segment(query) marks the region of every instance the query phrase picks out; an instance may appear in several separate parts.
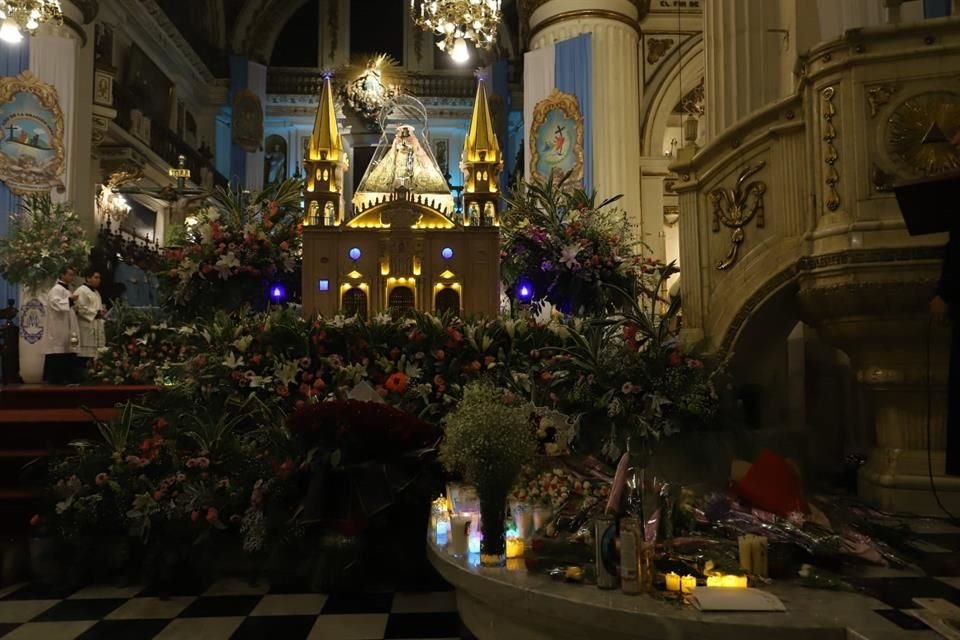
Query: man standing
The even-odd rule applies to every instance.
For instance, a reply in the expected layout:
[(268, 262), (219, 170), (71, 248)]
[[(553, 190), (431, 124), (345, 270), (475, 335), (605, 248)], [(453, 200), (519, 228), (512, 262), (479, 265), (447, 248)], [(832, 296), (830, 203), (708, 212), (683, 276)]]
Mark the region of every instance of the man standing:
[(86, 370), (91, 360), (95, 360), (98, 356), (100, 350), (105, 347), (105, 314), (99, 289), (101, 282), (101, 274), (95, 270), (91, 270), (87, 275), (85, 283), (77, 288), (75, 308), (79, 327), (78, 335), (79, 339), (78, 352), (82, 372)]
[(942, 274), (936, 290), (936, 294), (930, 304), (930, 313), (936, 321), (949, 320), (953, 323), (950, 356), (950, 366), (947, 391), (948, 401), (946, 455), (946, 473), (950, 475), (960, 475), (960, 331), (957, 326), (957, 311), (960, 305), (960, 235), (951, 232), (950, 239), (945, 247)]
[(75, 268), (67, 266), (61, 269), (57, 282), (51, 289), (48, 296), (44, 338), (45, 344), (44, 381), (51, 384), (69, 384), (73, 382), (76, 370), (76, 350), (79, 343), (77, 318), (73, 308), (78, 297), (70, 292), (70, 286), (76, 275)]

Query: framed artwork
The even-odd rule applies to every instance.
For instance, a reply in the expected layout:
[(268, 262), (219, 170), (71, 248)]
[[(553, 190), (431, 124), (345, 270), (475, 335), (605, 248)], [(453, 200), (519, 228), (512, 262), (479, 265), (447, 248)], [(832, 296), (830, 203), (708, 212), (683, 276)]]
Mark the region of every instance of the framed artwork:
[(63, 173), (65, 160), (64, 133), (64, 122), (56, 88), (40, 80), (27, 71), (19, 75), (0, 78), (0, 124), (3, 130), (0, 140), (0, 179), (15, 193), (22, 195), (38, 192), (48, 192), (54, 188), (62, 192), (64, 187), (60, 177)]
[(547, 180), (555, 173), (564, 174), (571, 172), (571, 181), (579, 181), (583, 179), (584, 147), (584, 134), (583, 119), (575, 96), (555, 90), (551, 95), (537, 104), (534, 109), (529, 142), (531, 176), (541, 180)]
[(438, 138), (433, 141), (433, 149), (435, 159), (442, 174), (446, 175), (449, 174), (449, 149), (450, 143), (449, 139), (443, 138)]
[(100, 105), (110, 107), (113, 105), (113, 75), (109, 72), (101, 70), (95, 71), (94, 96), (94, 103)]

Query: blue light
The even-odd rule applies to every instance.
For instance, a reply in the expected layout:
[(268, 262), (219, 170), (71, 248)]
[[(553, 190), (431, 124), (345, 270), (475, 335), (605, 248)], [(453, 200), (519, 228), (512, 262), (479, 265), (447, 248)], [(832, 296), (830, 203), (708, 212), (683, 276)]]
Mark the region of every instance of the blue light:
[(453, 249), (449, 247), (444, 247), (441, 251), (441, 255), (444, 259), (448, 260), (452, 258), (454, 254)]
[(322, 292), (329, 291), (330, 284), (328, 279), (319, 279), (318, 282), (318, 290)]
[(524, 278), (525, 279), (520, 279), (517, 285), (517, 298), (520, 302), (525, 303), (529, 302), (532, 300), (534, 292), (532, 284), (530, 281)]
[(357, 247), (352, 247), (348, 252), (348, 256), (354, 261), (358, 260), (361, 256), (361, 250)]
[(282, 302), (286, 296), (284, 285), (276, 284), (270, 287), (270, 298), (276, 305)]

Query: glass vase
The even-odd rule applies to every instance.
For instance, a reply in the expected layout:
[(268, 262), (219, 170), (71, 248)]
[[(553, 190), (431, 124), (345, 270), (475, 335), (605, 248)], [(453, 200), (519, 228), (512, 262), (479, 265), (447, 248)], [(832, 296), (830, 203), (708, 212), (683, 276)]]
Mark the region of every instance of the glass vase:
[(483, 536), (481, 540), (480, 555), (480, 565), (486, 567), (503, 567), (506, 563), (506, 542), (504, 525), (506, 510), (506, 496), (497, 496), (493, 498), (481, 498), (481, 528)]

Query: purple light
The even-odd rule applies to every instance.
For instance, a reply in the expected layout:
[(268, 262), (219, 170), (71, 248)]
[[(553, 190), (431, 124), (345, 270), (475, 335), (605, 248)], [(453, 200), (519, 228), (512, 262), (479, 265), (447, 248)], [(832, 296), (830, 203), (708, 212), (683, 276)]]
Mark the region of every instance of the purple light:
[(279, 304), (285, 299), (286, 295), (285, 289), (283, 285), (279, 284), (275, 284), (270, 287), (269, 293), (270, 297), (274, 304)]
[(516, 291), (517, 293), (517, 300), (522, 303), (528, 303), (532, 300), (534, 293), (533, 286), (529, 279), (523, 278), (518, 282)]

